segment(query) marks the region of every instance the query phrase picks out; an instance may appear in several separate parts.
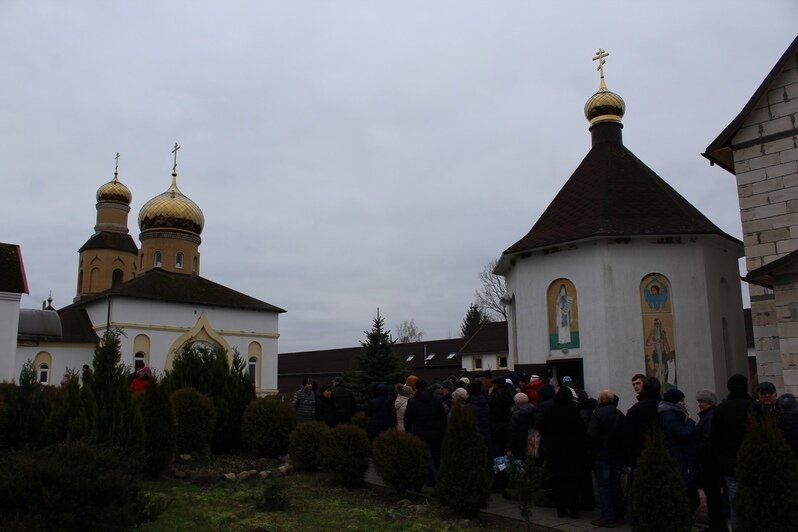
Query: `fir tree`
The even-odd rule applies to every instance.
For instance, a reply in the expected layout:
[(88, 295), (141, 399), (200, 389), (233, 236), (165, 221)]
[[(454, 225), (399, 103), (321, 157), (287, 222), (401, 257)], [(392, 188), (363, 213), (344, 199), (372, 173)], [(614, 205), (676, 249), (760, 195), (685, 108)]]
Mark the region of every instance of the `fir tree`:
[(393, 385), (399, 382), (404, 382), (408, 374), (408, 370), (400, 356), (394, 349), (395, 341), (392, 337), (390, 332), (384, 329), (385, 320), (377, 311), (377, 315), (373, 320), (372, 330), (364, 332), (366, 340), (361, 342), (363, 351), (358, 358), (358, 366), (360, 371), (349, 376), (349, 380), (359, 408), (364, 408), (366, 403), (371, 397), (374, 386), (379, 383)]
[(658, 430), (647, 436), (646, 444), (635, 472), (634, 479), (629, 496), (627, 517), (631, 526), (634, 531), (658, 532), (675, 532), (691, 530), (692, 520), (686, 490), (676, 463), (665, 448), (662, 432)]
[(482, 325), (490, 321), (477, 304), (471, 304), (461, 326), (461, 336), (467, 339), (472, 337)]
[(473, 413), (469, 410), (465, 410), (459, 405), (455, 405), (451, 412), (442, 448), (441, 464), (437, 479), (435, 493), (442, 504), (467, 517), (476, 516), (481, 508), (486, 508), (489, 499), (492, 477), (487, 461), (487, 450), (484, 440), (479, 431)]
[(97, 403), (96, 424), (96, 438), (98, 443), (109, 443), (123, 448), (132, 454), (141, 457), (144, 449), (144, 426), (140, 410), (134, 400), (129, 389), (127, 368), (120, 362), (121, 358), (119, 331), (108, 331), (95, 349), (93, 362), (94, 378), (91, 384), (93, 394)]
[(737, 494), (733, 503), (737, 513), (737, 531), (773, 531), (793, 529), (798, 521), (798, 499), (794, 496), (798, 488), (798, 468), (791, 449), (770, 415), (758, 415), (752, 412), (749, 416), (749, 425), (747, 434), (738, 452), (736, 466)]

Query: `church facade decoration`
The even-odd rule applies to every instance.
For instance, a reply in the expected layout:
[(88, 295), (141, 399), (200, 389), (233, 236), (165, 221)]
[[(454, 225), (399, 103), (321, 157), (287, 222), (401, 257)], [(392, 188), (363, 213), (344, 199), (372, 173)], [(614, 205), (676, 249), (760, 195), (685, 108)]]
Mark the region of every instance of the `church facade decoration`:
[(547, 292), (549, 331), (549, 349), (554, 350), (577, 348), (580, 344), (576, 292), (576, 288), (569, 279), (560, 278), (551, 283)]
[(676, 351), (675, 349), (673, 308), (671, 298), (672, 292), (669, 280), (664, 276), (653, 272), (643, 278), (640, 285), (640, 299), (642, 314), (642, 323), (643, 327), (646, 375), (658, 378), (664, 389), (676, 388), (677, 384)]

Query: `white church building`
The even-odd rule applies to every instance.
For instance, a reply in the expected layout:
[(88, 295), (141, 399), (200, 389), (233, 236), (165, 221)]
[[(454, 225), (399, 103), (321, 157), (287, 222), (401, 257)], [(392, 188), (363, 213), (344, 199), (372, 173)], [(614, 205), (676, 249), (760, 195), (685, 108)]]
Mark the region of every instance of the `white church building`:
[(622, 120), (626, 105), (620, 96), (606, 89), (603, 72), (603, 50), (596, 57), (602, 62), (600, 89), (584, 105), (593, 144), (589, 152), (528, 233), (504, 251), (494, 272), (506, 278), (510, 364), (559, 381), (566, 375), (583, 382), (587, 392), (594, 397), (605, 387), (615, 391), (626, 408), (633, 402), (631, 377), (638, 373), (659, 377), (664, 389), (678, 386), (690, 400), (698, 389), (709, 388), (723, 394), (730, 374), (748, 373), (738, 260), (743, 254), (742, 242), (724, 233), (622, 144)]
[(148, 366), (158, 373), (171, 368), (174, 358), (184, 346), (198, 343), (225, 348), (231, 361), (235, 349), (247, 363), (247, 371), (259, 394), (275, 393), (277, 389), (278, 317), (284, 310), (201, 277), (199, 247), (205, 218), (199, 207), (178, 189), (175, 163), (170, 188), (143, 205), (138, 217), (140, 249), (129, 234), (127, 221), (132, 195), (115, 172), (113, 180), (101, 186), (96, 195), (97, 222), (93, 234), (79, 250), (77, 293), (73, 303), (56, 311), (49, 305), (42, 310), (20, 309), (21, 294), (27, 293), (21, 249), (14, 245), (0, 243), (0, 380), (17, 379), (26, 360), (32, 360), (39, 380), (44, 384), (57, 384), (68, 369), (79, 370), (83, 364), (91, 365), (95, 346), (108, 329), (121, 331), (122, 362), (133, 368)]

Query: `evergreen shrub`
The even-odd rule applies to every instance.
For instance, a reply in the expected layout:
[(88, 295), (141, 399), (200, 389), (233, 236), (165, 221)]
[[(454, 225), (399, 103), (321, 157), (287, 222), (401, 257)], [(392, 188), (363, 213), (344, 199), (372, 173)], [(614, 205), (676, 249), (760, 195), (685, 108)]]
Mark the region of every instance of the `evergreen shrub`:
[(209, 398), (192, 388), (183, 388), (172, 393), (170, 397), (171, 402), (177, 424), (176, 442), (178, 451), (185, 454), (197, 451), (205, 451), (209, 445), (215, 428), (215, 411)]
[(737, 494), (733, 502), (737, 516), (737, 531), (777, 531), (794, 529), (798, 521), (798, 499), (795, 495), (798, 490), (798, 466), (792, 452), (781, 431), (776, 425), (774, 420), (767, 413), (763, 416), (752, 413), (749, 417), (749, 424), (747, 434), (738, 452), (735, 470), (738, 487)]
[(3, 431), (4, 447), (12, 449), (19, 449), (38, 446), (43, 426), (49, 414), (50, 407), (45, 387), (36, 381), (36, 374), (32, 361), (28, 360), (23, 365), (19, 378), (18, 385), (10, 384), (4, 389), (5, 397), (4, 405), (6, 430)]
[(466, 517), (475, 517), (481, 508), (485, 508), (489, 499), (492, 476), (487, 460), (487, 450), (484, 440), (479, 432), (473, 413), (469, 410), (465, 410), (459, 405), (455, 405), (451, 412), (442, 448), (441, 464), (437, 479), (435, 494), (443, 505)]
[(360, 411), (356, 411), (352, 418), (351, 424), (355, 426), (364, 430), (368, 430), (367, 429), (369, 423), (369, 419), (364, 412)]
[(286, 453), (289, 449), (289, 436), (297, 425), (297, 414), (290, 404), (283, 403), (271, 397), (266, 397), (252, 400), (244, 412), (241, 428), (242, 436), (246, 445), (260, 456), (269, 457), (276, 457)]
[(305, 422), (300, 424), (290, 433), (289, 442), (289, 453), (293, 466), (299, 470), (316, 470), (319, 466), (319, 450), (324, 433), (328, 430), (328, 426), (323, 422)]
[(283, 481), (279, 480), (271, 480), (265, 484), (262, 492), (257, 501), (256, 506), (258, 510), (266, 512), (283, 511), (288, 510), (291, 505), (290, 499), (286, 492), (287, 487)]
[(40, 449), (12, 452), (0, 457), (0, 530), (53, 530), (74, 531), (101, 530), (105, 531), (128, 530), (147, 520), (155, 517), (142, 490), (140, 478), (136, 475), (136, 462), (125, 452), (114, 446), (94, 445), (75, 440)]
[(144, 470), (149, 478), (158, 478), (167, 468), (173, 459), (176, 448), (177, 436), (177, 424), (170, 399), (162, 385), (155, 381), (151, 381), (139, 398), (145, 430), (145, 457)]
[(335, 480), (346, 486), (355, 487), (363, 484), (371, 455), (371, 443), (365, 431), (353, 425), (346, 424), (337, 426), (326, 432), (323, 436), (319, 453), (321, 465), (324, 469), (331, 472)]
[(376, 470), (386, 484), (403, 496), (407, 491), (422, 486), (427, 477), (427, 447), (425, 443), (412, 434), (394, 429), (390, 429), (380, 434), (373, 442), (373, 463)]
[(532, 509), (535, 505), (535, 501), (541, 497), (541, 490), (543, 489), (544, 477), (544, 468), (536, 465), (534, 457), (528, 455), (522, 470), (516, 470), (509, 483), (508, 492), (517, 503), (521, 515), (524, 519), (527, 526), (527, 530), (531, 530), (532, 524)]
[(646, 437), (646, 443), (635, 471), (628, 502), (627, 517), (629, 523), (634, 531), (657, 532), (677, 532), (690, 530), (692, 526), (692, 519), (685, 487), (676, 463), (665, 448), (662, 431), (657, 430)]

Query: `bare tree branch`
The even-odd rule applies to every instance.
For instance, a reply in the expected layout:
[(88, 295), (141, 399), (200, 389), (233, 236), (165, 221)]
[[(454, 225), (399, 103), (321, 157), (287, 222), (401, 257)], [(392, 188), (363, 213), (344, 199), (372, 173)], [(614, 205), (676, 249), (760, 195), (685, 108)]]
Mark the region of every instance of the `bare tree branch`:
[(496, 275), (492, 273), (497, 264), (498, 260), (491, 260), (478, 275), (481, 283), (481, 288), (475, 291), (476, 303), (485, 314), (493, 320), (507, 320), (507, 315), (505, 307), (500, 300), (506, 295), (506, 285), (504, 277)]
[(405, 320), (396, 327), (397, 340), (396, 338), (397, 343), (405, 343), (421, 341), (424, 333), (416, 325), (413, 319), (409, 320)]

